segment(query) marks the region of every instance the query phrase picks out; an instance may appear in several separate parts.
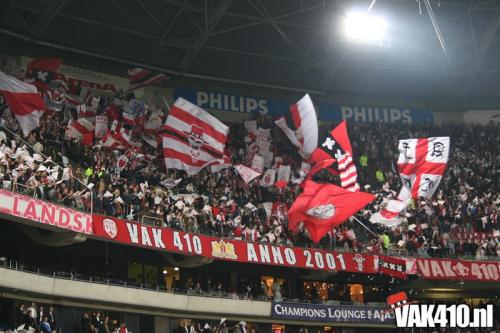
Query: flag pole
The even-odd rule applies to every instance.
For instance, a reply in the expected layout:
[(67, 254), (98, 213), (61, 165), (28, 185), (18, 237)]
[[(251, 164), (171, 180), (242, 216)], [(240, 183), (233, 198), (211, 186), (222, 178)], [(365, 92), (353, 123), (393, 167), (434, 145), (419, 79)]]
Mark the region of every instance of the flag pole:
[(162, 98), (162, 99), (166, 106), (169, 113), (170, 113), (171, 109), (170, 111), (170, 108), (169, 104), (163, 95)]
[(367, 227), (366, 225), (353, 215), (354, 216), (352, 216), (354, 220), (355, 220), (361, 225), (374, 236), (378, 237), (380, 236), (376, 234)]

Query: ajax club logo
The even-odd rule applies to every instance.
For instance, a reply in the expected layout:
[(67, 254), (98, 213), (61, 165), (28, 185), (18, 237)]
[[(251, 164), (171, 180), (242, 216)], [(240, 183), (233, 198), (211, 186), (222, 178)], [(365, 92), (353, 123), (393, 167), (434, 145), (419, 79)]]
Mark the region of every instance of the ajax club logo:
[(409, 300), (405, 291), (387, 296), (387, 303), (389, 308), (386, 312), (394, 311), (397, 326), (401, 328), (433, 328), (437, 327), (444, 328), (489, 328), (493, 327), (493, 305), (489, 304), (484, 308), (470, 308), (465, 304), (454, 304), (450, 305), (440, 304), (422, 304)]
[(237, 259), (237, 256), (235, 252), (234, 244), (229, 242), (225, 242), (224, 240), (219, 240), (221, 241), (213, 241), (211, 242), (212, 250), (212, 254), (214, 257), (221, 258), (233, 259)]
[(115, 239), (118, 233), (118, 229), (115, 221), (106, 218), (106, 219), (103, 220), (103, 224), (104, 230), (110, 238)]
[(201, 147), (206, 143), (203, 139), (203, 128), (196, 125), (192, 125), (191, 127), (191, 131), (189, 133), (185, 132), (187, 135), (188, 141), (190, 145), (190, 152), (193, 162), (195, 162), (199, 159), (201, 152)]

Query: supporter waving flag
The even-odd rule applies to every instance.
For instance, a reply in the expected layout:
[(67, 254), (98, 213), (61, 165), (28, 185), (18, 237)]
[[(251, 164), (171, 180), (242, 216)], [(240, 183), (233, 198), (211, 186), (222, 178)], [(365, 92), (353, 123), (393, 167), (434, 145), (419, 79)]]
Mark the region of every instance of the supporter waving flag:
[(31, 131), (39, 126), (40, 118), (44, 111), (45, 106), (43, 101), (35, 86), (21, 81), (0, 71), (0, 91), (10, 108), (11, 113), (17, 120), (24, 136), (27, 136)]
[(299, 149), (299, 153), (307, 160), (316, 148), (318, 143), (318, 123), (314, 106), (310, 97), (307, 93), (304, 97), (295, 104), (291, 106), (289, 113), (275, 121), (276, 125), (281, 128), (290, 141)]
[(212, 165), (225, 163), (224, 152), (229, 128), (213, 116), (204, 110), (182, 98), (178, 98), (172, 107), (165, 123), (162, 128), (164, 130), (163, 137), (163, 151), (167, 168), (172, 168), (184, 170), (190, 175), (194, 175), (207, 166)]
[(397, 198), (389, 200), (385, 208), (374, 214), (370, 217), (370, 222), (382, 224), (388, 227), (395, 227), (401, 223), (400, 213), (408, 206), (412, 198), (416, 199), (420, 197), (427, 199), (431, 198), (438, 186), (446, 168), (449, 155), (450, 137), (430, 137), (432, 138), (410, 139), (400, 140), (398, 145), (399, 155), (397, 163), (402, 183), (402, 187)]
[(295, 232), (302, 221), (309, 234), (314, 243), (319, 242), (321, 238), (325, 236), (328, 231), (344, 222), (351, 216), (371, 202), (376, 197), (372, 194), (363, 192), (353, 193), (337, 186), (332, 184), (319, 184), (312, 181), (306, 181), (303, 193), (299, 195), (291, 207), (288, 211), (289, 228)]

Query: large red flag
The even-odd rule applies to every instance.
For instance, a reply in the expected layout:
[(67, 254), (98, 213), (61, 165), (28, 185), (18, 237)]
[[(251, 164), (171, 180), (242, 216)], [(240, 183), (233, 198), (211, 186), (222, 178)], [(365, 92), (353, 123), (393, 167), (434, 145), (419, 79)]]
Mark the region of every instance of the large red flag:
[(320, 145), (313, 153), (311, 157), (311, 162), (318, 164), (326, 160), (335, 158), (337, 161), (337, 166), (342, 187), (352, 192), (360, 192), (359, 184), (357, 182), (357, 171), (353, 160), (353, 156), (352, 148), (347, 131), (346, 121), (342, 121), (339, 125), (335, 127)]
[(345, 120), (344, 120), (330, 132), (333, 139), (337, 141), (340, 146), (345, 153), (350, 153), (352, 157), (352, 148), (347, 132), (347, 124)]
[(0, 71), (0, 90), (10, 108), (11, 112), (17, 120), (24, 136), (39, 126), (39, 120), (44, 111), (45, 106), (43, 101), (35, 86), (21, 81)]
[(330, 184), (319, 184), (312, 181), (306, 181), (304, 191), (296, 200), (288, 212), (289, 222), (290, 229), (295, 230), (300, 222), (303, 222), (310, 235), (311, 239), (316, 243), (331, 229), (339, 225), (345, 221), (359, 210), (374, 200), (375, 196), (373, 194), (362, 192), (351, 192), (340, 187)]

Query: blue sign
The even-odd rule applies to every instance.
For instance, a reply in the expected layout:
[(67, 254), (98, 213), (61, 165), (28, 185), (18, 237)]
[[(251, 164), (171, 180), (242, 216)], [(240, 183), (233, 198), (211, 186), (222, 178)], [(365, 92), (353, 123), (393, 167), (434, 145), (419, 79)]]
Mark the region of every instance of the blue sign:
[(212, 92), (184, 88), (182, 89), (174, 89), (173, 95), (174, 100), (181, 97), (202, 108), (207, 109), (226, 111), (230, 112), (253, 113), (258, 113), (276, 115), (285, 114), (289, 109), (289, 103), (285, 101), (280, 101), (257, 97), (241, 96), (233, 95), (224, 93)]
[(294, 303), (278, 303), (272, 302), (272, 317), (279, 319), (310, 321), (340, 323), (363, 323), (389, 325), (395, 325), (395, 317), (393, 311), (387, 312), (387, 307), (339, 305), (312, 304)]
[(319, 105), (319, 119), (326, 121), (334, 121), (339, 122), (346, 119), (349, 122), (388, 123), (417, 124), (429, 124), (433, 123), (433, 115), (431, 111), (423, 110), (416, 110), (396, 108), (372, 107), (356, 106), (348, 105), (328, 104), (324, 103)]

